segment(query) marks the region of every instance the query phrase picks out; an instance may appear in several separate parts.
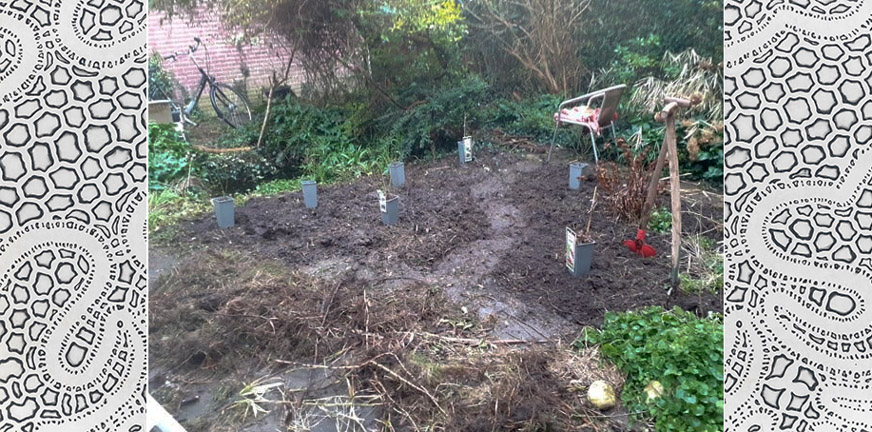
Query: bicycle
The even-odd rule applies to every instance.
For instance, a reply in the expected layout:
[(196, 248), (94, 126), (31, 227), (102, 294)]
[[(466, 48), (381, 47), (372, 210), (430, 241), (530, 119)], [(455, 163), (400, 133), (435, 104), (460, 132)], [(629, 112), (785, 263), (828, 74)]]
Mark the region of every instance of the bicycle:
[[(211, 104), (218, 117), (232, 128), (238, 128), (252, 121), (251, 110), (244, 96), (234, 88), (226, 84), (219, 82), (202, 67), (194, 55), (202, 45), (205, 52), (206, 62), (208, 66), (208, 50), (199, 37), (194, 37), (195, 45), (189, 46), (187, 54), (201, 76), (193, 96), (188, 104), (183, 107), (177, 102), (178, 98), (166, 93), (175, 93), (172, 89), (168, 89), (155, 85), (150, 87), (149, 96), (151, 100), (164, 99), (169, 100), (174, 117), (178, 116), (178, 121), (196, 126), (197, 124), (190, 118), (198, 104), (199, 100), (207, 86), (209, 87), (209, 95)], [(176, 61), (179, 55), (177, 52), (163, 58), (164, 61)]]

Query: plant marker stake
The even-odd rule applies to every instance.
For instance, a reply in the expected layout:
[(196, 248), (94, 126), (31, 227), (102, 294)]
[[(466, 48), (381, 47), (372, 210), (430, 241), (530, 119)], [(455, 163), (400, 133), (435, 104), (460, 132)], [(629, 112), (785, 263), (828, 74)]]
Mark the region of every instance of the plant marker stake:
[(309, 209), (313, 209), (317, 207), (318, 203), (317, 190), (317, 185), (316, 181), (312, 180), (307, 180), (301, 182), (304, 201), (305, 207)]
[(574, 275), (576, 266), (575, 263), (575, 259), (577, 239), (577, 235), (571, 228), (567, 227), (566, 230), (566, 258), (565, 262), (566, 266), (570, 272)]
[[(570, 227), (566, 227), (566, 265), (570, 272), (574, 276), (582, 276), (589, 273), (591, 267), (594, 249), (596, 242), (592, 241), (588, 243), (578, 244), (578, 236)], [(598, 203), (597, 199), (598, 185), (594, 190), (590, 208), (587, 213), (587, 221), (584, 232), (585, 238), (590, 238), (590, 230), (593, 213)]]
[(587, 168), (589, 164), (578, 162), (572, 162), (569, 167), (569, 188), (573, 190), (578, 190), (580, 187), (580, 178), (585, 168)]
[(399, 197), (395, 196), (389, 200), (384, 191), (379, 190), (379, 203), (382, 222), (386, 225), (393, 225), (397, 223), (399, 210)]
[(458, 142), (459, 154), (461, 164), (472, 162), (473, 158), (473, 141), (471, 136), (464, 136), (463, 140)]
[(226, 196), (213, 198), (212, 201), (218, 226), (222, 229), (233, 227), (235, 224), (235, 218), (234, 201), (232, 197)]
[(590, 271), (592, 261), (595, 242), (579, 244), (577, 234), (571, 228), (566, 227), (566, 266), (572, 275), (577, 277), (587, 275)]
[(391, 183), (393, 188), (398, 188), (402, 187), (405, 183), (404, 162), (394, 162), (389, 165), (389, 169), (391, 178)]

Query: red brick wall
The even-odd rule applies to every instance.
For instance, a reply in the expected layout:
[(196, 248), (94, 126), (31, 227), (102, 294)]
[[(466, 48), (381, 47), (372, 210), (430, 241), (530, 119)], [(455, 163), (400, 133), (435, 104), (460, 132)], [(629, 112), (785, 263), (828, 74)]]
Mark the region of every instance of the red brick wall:
[[(288, 58), (288, 51), (279, 43), (271, 44), (265, 41), (253, 46), (249, 45), (237, 46), (234, 42), (234, 33), (224, 27), (215, 13), (207, 11), (200, 12), (193, 20), (186, 16), (176, 16), (169, 20), (163, 12), (149, 11), (148, 40), (150, 51), (166, 56), (176, 52), (182, 54), (175, 62), (169, 61), (164, 64), (165, 68), (172, 72), (182, 85), (192, 92), (201, 77), (186, 54), (189, 45), (194, 45), (194, 37), (199, 37), (207, 47), (210, 59), (207, 70), (220, 81), (231, 84), (237, 81), (245, 81), (249, 94), (255, 99), (268, 84), (274, 70), (282, 75)], [(291, 78), (289, 84), (297, 91), (304, 78), (303, 72), (296, 64), (291, 71)], [(195, 54), (199, 63), (205, 67), (206, 64), (202, 49)], [(208, 95), (200, 101), (208, 101)]]

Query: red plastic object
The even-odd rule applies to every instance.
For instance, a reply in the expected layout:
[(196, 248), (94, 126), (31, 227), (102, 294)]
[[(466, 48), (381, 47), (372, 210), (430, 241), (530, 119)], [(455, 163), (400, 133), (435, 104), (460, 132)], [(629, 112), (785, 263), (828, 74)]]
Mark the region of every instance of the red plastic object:
[(636, 236), (635, 240), (625, 240), (623, 243), (629, 250), (645, 258), (656, 256), (656, 249), (645, 243), (646, 231), (647, 230), (639, 229)]

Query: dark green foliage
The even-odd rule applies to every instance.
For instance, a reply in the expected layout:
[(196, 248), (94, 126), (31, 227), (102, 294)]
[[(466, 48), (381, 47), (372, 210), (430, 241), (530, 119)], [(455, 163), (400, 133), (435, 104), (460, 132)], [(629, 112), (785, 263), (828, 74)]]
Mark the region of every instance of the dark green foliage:
[[(723, 430), (723, 322), (719, 316), (703, 319), (677, 308), (668, 312), (659, 307), (652, 307), (637, 312), (607, 313), (601, 331), (587, 331), (576, 344), (581, 345), (588, 343), (599, 344), (602, 354), (628, 375), (621, 398), (630, 411), (641, 411), (656, 421), (656, 431), (683, 431), (713, 432)], [(645, 389), (652, 380), (660, 381), (664, 390), (662, 397), (648, 401)]]
[(672, 213), (668, 209), (662, 208), (653, 210), (649, 222), (649, 231), (657, 233), (666, 233), (671, 231), (672, 225)]
[(258, 153), (250, 151), (223, 154), (199, 153), (195, 161), (196, 167), (195, 174), (213, 194), (219, 193), (224, 194), (237, 192), (248, 191), (256, 187), (259, 183), (276, 177), (279, 171), (275, 164)]
[(422, 155), (425, 151), (456, 149), (456, 143), (462, 138), (465, 118), (470, 132), (479, 128), (486, 119), (483, 109), (491, 99), (490, 90), (487, 83), (475, 76), (453, 84), (447, 84), (443, 87), (431, 89), (427, 92), (431, 97), (406, 111), (385, 117), (385, 122), (393, 118), (389, 134), (397, 141), (401, 155)]
[(173, 74), (164, 69), (162, 57), (155, 53), (149, 57), (148, 62), (149, 78), (148, 89), (149, 99), (153, 100), (170, 99), (177, 96), (175, 92), (176, 83)]
[(686, 161), (682, 167), (684, 171), (691, 174), (691, 178), (705, 180), (714, 183), (722, 183), (724, 174), (723, 170), (724, 160), (723, 145), (700, 149), (696, 160)]
[[(356, 123), (362, 116), (346, 107), (319, 107), (294, 100), (282, 101), (272, 107), (267, 133), (259, 147), (250, 151), (220, 154), (204, 154), (197, 158), (197, 175), (210, 188), (222, 192), (245, 192), (256, 188), (259, 184), (278, 179), (290, 179), (304, 176), (325, 183), (345, 178), (362, 176), (381, 170), (389, 161), (390, 141), (386, 139), (367, 141), (355, 136), (364, 127)], [(243, 144), (251, 146), (258, 141), (260, 122), (242, 129), (230, 131), (219, 139), (216, 147), (234, 147)]]
[(614, 57), (609, 66), (611, 76), (606, 77), (609, 85), (620, 84), (632, 85), (639, 79), (646, 76), (661, 76), (667, 73), (658, 67), (662, 56), (660, 37), (654, 34), (632, 39), (623, 44), (617, 46), (614, 51)]
[(589, 66), (593, 70), (606, 67), (612, 62), (615, 45), (627, 46), (628, 41), (655, 35), (659, 37), (660, 42), (649, 54), (658, 60), (666, 51), (677, 52), (692, 48), (702, 55), (713, 58), (716, 64), (723, 60), (723, 0), (673, 0), (667, 1), (645, 0), (595, 0), (591, 4), (588, 14), (591, 18), (587, 25), (583, 27), (579, 33), (579, 41)]
[[(723, 150), (723, 130), (717, 131), (708, 127), (707, 133), (714, 134), (714, 140), (708, 145), (700, 145), (694, 158), (688, 148), (691, 140), (686, 138), (689, 131), (684, 122), (679, 121), (676, 125), (676, 135), (678, 139), (679, 161), (682, 174), (689, 174), (688, 179), (695, 180), (702, 180), (714, 185), (722, 184), (724, 159)], [(641, 129), (643, 146), (651, 146), (646, 162), (653, 163), (658, 156), (665, 134), (664, 124), (654, 121), (653, 116), (647, 113), (630, 112), (627, 117), (618, 121), (618, 136), (629, 137), (635, 134)], [(621, 163), (625, 162), (621, 156), (615, 153), (605, 151), (599, 157), (608, 160), (614, 160)], [(700, 133), (695, 133), (692, 138), (698, 142)], [(666, 168), (662, 174), (667, 175)]]
[[(512, 134), (530, 137), (546, 143), (552, 138), (555, 124), (554, 115), (562, 98), (554, 95), (541, 95), (541, 96), (523, 100), (519, 102), (513, 100), (503, 99), (495, 101), (490, 108), (488, 116), (488, 124), (493, 127), (500, 128), (506, 132)], [(571, 141), (569, 137), (573, 134), (560, 132), (561, 143), (566, 144)]]
[(311, 105), (301, 103), (296, 100), (289, 100), (272, 107), (268, 128), (269, 132), (258, 151), (264, 157), (285, 173), (293, 167), (303, 163), (308, 149), (313, 148), (346, 148), (351, 144), (351, 140), (344, 127), (345, 120), (348, 115), (348, 111), (341, 108), (321, 108)]
[(149, 147), (149, 190), (162, 190), (185, 176), (188, 172), (191, 154), (188, 144), (182, 140), (173, 125), (160, 125), (151, 122), (148, 129)]

